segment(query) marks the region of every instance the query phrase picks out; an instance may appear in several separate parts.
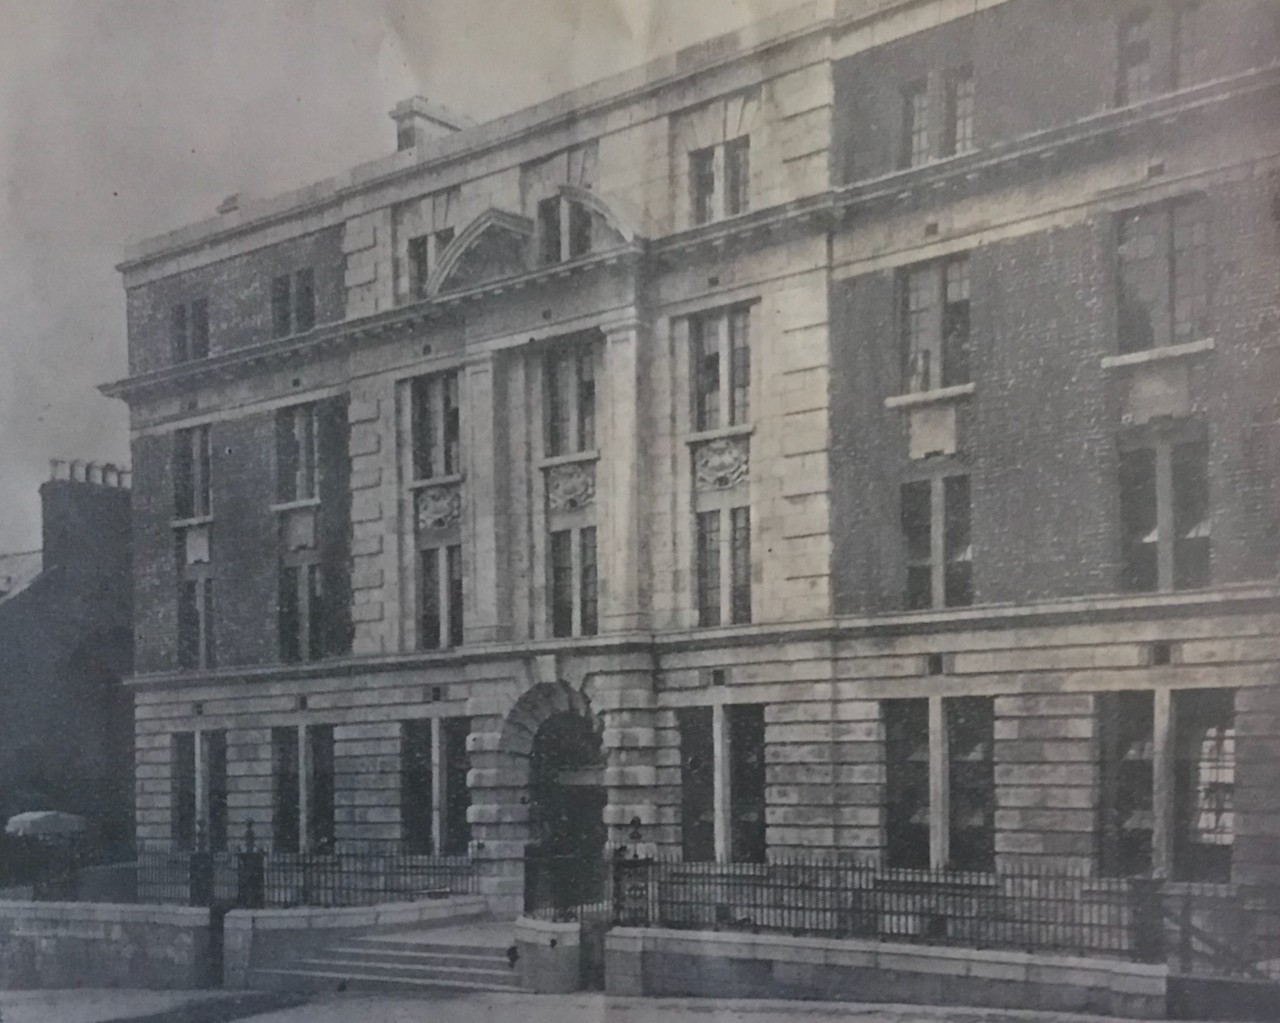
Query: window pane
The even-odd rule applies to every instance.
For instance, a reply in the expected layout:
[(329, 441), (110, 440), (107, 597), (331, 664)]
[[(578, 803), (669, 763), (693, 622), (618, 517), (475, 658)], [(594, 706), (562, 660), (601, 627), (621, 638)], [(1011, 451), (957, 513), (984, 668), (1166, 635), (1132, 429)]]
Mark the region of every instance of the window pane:
[(452, 647), (462, 646), (464, 639), (464, 584), (462, 550), (460, 546), (454, 545), (447, 548), (446, 554), (449, 585), (449, 642)]
[(743, 425), (749, 422), (750, 416), (751, 353), (750, 346), (750, 318), (748, 309), (743, 308), (731, 311), (727, 317), (730, 351), (730, 425)]
[(714, 162), (714, 151), (710, 148), (690, 153), (690, 190), (693, 224), (701, 224), (710, 221), (713, 215), (715, 187)]
[(931, 524), (932, 514), (931, 483), (926, 480), (907, 483), (901, 486), (901, 525), (903, 531), (907, 571), (906, 606), (909, 610), (927, 608), (933, 606), (932, 589), (932, 565)]
[(1118, 344), (1121, 352), (1142, 351), (1166, 343), (1169, 336), (1169, 293), (1168, 288), (1167, 213), (1159, 210), (1143, 210), (1122, 216), (1118, 223), (1117, 239), (1119, 247)]
[(295, 305), (294, 328), (296, 333), (303, 333), (313, 329), (315, 322), (315, 302), (314, 275), (312, 269), (307, 268), (297, 272), (295, 279)]
[(585, 347), (576, 353), (578, 421), (578, 451), (588, 451), (595, 448), (595, 397), (594, 354), (590, 347)]
[(172, 357), (175, 363), (185, 362), (190, 358), (188, 329), (187, 308), (185, 304), (178, 304), (173, 307), (171, 311), (170, 329)]
[(939, 337), (938, 308), (939, 272), (936, 265), (905, 270), (900, 277), (901, 301), (900, 324), (904, 387), (907, 392), (912, 393), (930, 390), (938, 386)]
[(736, 508), (731, 510), (731, 543), (732, 573), (731, 586), (732, 596), (731, 619), (734, 624), (750, 623), (752, 615), (752, 581), (750, 508)]
[(201, 426), (194, 429), (196, 481), (194, 496), (194, 514), (198, 516), (208, 516), (211, 512), (211, 447), (209, 426)]
[(1152, 868), (1154, 698), (1152, 692), (1117, 692), (1099, 694), (1097, 701), (1100, 759), (1100, 871), (1107, 876), (1147, 875)]
[(592, 216), (589, 210), (579, 202), (568, 202), (569, 228), (569, 258), (577, 258), (589, 253), (592, 248)]
[(945, 700), (950, 768), (949, 804), (950, 824), (950, 866), (957, 870), (986, 871), (994, 870), (995, 802), (994, 759), (994, 700), (989, 697), (965, 697)]
[(1225, 883), (1231, 880), (1231, 858), (1234, 841), (1235, 736), (1234, 719), (1234, 690), (1223, 689), (1177, 691), (1173, 692), (1174, 740), (1174, 878), (1180, 880)]
[(287, 275), (282, 275), (273, 279), (271, 293), (273, 336), (279, 338), (288, 336), (291, 332), (291, 278)]
[(196, 835), (196, 787), (194, 734), (189, 732), (172, 734), (172, 790), (173, 794), (172, 839), (179, 848), (188, 849), (194, 848)]
[(595, 635), (598, 631), (598, 575), (596, 529), (592, 527), (584, 527), (580, 532), (580, 611), (581, 631), (582, 635)]
[(950, 259), (944, 264), (943, 275), (944, 304), (943, 309), (941, 349), (942, 371), (941, 386), (946, 387), (970, 383), (970, 301), (969, 268), (967, 255)]
[(1155, 452), (1151, 448), (1121, 452), (1119, 490), (1122, 548), (1121, 589), (1132, 592), (1155, 591), (1158, 586), (1158, 537), (1155, 467)]
[(925, 163), (929, 158), (928, 96), (925, 82), (918, 82), (909, 86), (903, 95), (903, 154), (901, 163), (902, 167), (916, 167)]
[(539, 201), (537, 209), (539, 240), (539, 262), (543, 265), (555, 264), (561, 260), (560, 201), (559, 195)]
[(470, 761), (466, 747), (467, 737), (470, 731), (471, 718), (445, 718), (442, 724), (443, 754), (445, 778), (445, 800), (442, 851), (444, 855), (457, 856), (466, 854), (472, 837), (467, 815), (471, 800), (467, 780)]
[(948, 127), (947, 154), (956, 155), (968, 152), (974, 147), (974, 84), (971, 68), (962, 68), (949, 75), (947, 86), (947, 123)]
[(295, 727), (273, 727), (272, 732), (273, 778), (273, 793), (272, 848), (279, 852), (298, 852), (300, 843), (300, 801), (298, 747), (298, 733)]
[(1119, 106), (1133, 103), (1149, 97), (1152, 92), (1150, 53), (1151, 47), (1149, 17), (1144, 13), (1125, 20), (1120, 27), (1119, 50), (1119, 77), (1117, 85), (1117, 99)]
[(750, 207), (749, 195), (750, 177), (749, 150), (749, 137), (744, 136), (725, 143), (725, 163), (726, 185), (725, 193), (726, 214), (732, 216), (747, 212)]
[(766, 848), (765, 752), (764, 705), (736, 705), (725, 708), (729, 743), (730, 802), (729, 813), (731, 831), (729, 841), (731, 859), (736, 862), (764, 863)]
[(215, 623), (216, 621), (214, 599), (214, 579), (205, 577), (201, 583), (202, 601), (199, 608), (200, 624), (200, 634), (202, 638), (203, 659), (202, 666), (210, 669), (216, 667)]
[(324, 643), (325, 631), (324, 626), (326, 614), (323, 581), (323, 573), (320, 565), (312, 564), (305, 568), (308, 598), (307, 607), (307, 655), (309, 660), (320, 660), (325, 654)]
[(209, 326), (208, 303), (206, 299), (197, 299), (192, 302), (190, 308), (190, 358), (195, 359), (203, 359), (209, 356)]
[(435, 474), (434, 451), (436, 443), (435, 406), (432, 395), (434, 379), (430, 377), (418, 377), (412, 381), (410, 389), (413, 467), (415, 480), (431, 479)]
[(1210, 584), (1210, 513), (1207, 445), (1201, 441), (1176, 445), (1172, 451), (1173, 526), (1174, 538), (1174, 587), (1178, 589), (1201, 588)]
[(556, 637), (572, 636), (573, 629), (573, 589), (572, 530), (565, 530), (552, 533), (550, 538), (552, 635)]
[(569, 446), (571, 430), (571, 406), (574, 366), (565, 353), (561, 352), (549, 356), (544, 364), (547, 399), (547, 438), (548, 454), (554, 456), (569, 453)]
[(1173, 301), (1172, 315), (1174, 344), (1202, 340), (1209, 336), (1208, 311), (1207, 254), (1207, 229), (1202, 202), (1185, 202), (1174, 207), (1172, 213), (1173, 259)]
[(401, 762), (400, 795), (402, 834), (406, 851), (413, 853), (429, 853), (433, 851), (432, 821), (433, 806), (432, 751), (432, 731), (430, 718), (401, 722)]
[(689, 321), (694, 398), (695, 430), (702, 431), (717, 429), (720, 425), (720, 350), (717, 320), (705, 317), (693, 317)]
[(195, 430), (179, 430), (174, 435), (174, 513), (176, 518), (185, 519), (195, 517)]
[(335, 837), (335, 782), (334, 727), (330, 725), (313, 725), (306, 728), (310, 766), (308, 798), (308, 848), (315, 850), (331, 850)]
[(410, 297), (420, 298), (426, 295), (426, 286), (429, 274), (428, 236), (418, 236), (408, 239), (407, 250), (409, 277), (408, 285)]
[(682, 859), (687, 862), (707, 862), (715, 859), (714, 814), (714, 782), (713, 713), (710, 707), (678, 708), (677, 717), (680, 738)]
[(929, 746), (928, 703), (926, 699), (886, 700), (882, 704), (886, 741), (886, 865), (897, 868), (926, 869), (930, 866), (929, 797)]
[(420, 646), (424, 649), (440, 649), (442, 640), (439, 563), (439, 551), (435, 547), (420, 552)]
[(965, 606), (973, 603), (972, 574), (972, 550), (970, 524), (971, 518), (969, 477), (957, 476), (944, 479), (944, 542), (946, 563), (945, 582), (945, 606)]
[(441, 395), (443, 435), (443, 470), (446, 475), (453, 475), (461, 472), (461, 451), (460, 410), (458, 394), (458, 374), (454, 372), (441, 374), (439, 386)]
[(698, 513), (696, 520), (696, 569), (698, 614), (699, 626), (718, 626), (721, 621), (720, 582), (720, 511)]
[(225, 730), (214, 730), (204, 734), (208, 826), (207, 845), (211, 851), (223, 851), (227, 848), (228, 830), (228, 797), (227, 738)]
[(291, 663), (300, 661), (302, 657), (301, 615), (299, 586), (300, 568), (293, 566), (281, 566), (279, 573), (278, 612), (278, 633), (281, 660)]

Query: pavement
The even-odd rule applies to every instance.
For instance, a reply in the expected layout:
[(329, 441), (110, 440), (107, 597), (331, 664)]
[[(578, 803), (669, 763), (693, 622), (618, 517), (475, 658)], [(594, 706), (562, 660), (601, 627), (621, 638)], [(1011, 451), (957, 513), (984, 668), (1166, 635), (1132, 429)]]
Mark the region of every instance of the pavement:
[(535, 996), (526, 994), (488, 993), (407, 997), (361, 994), (305, 996), (227, 992), (170, 992), (76, 989), (68, 990), (0, 991), (0, 1023), (230, 1023), (243, 1020), (253, 1023), (605, 1023), (822, 1023), (829, 1020), (887, 1023), (1099, 1023), (1105, 1018), (1066, 1014), (942, 1007), (845, 1003), (722, 1000), (613, 998), (594, 994)]

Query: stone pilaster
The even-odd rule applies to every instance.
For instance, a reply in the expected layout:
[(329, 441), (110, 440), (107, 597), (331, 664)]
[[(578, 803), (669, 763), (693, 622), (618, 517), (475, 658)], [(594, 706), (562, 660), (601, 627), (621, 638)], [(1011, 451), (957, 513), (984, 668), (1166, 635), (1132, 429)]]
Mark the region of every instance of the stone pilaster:
[(465, 367), (463, 437), (466, 478), (464, 485), (464, 573), (468, 584), (465, 595), (465, 635), (467, 643), (501, 641), (510, 638), (509, 613), (498, 588), (508, 582), (504, 562), (505, 545), (500, 510), (506, 507), (504, 483), (500, 476), (496, 457), (506, 417), (496, 401), (496, 359), (491, 353), (469, 362)]

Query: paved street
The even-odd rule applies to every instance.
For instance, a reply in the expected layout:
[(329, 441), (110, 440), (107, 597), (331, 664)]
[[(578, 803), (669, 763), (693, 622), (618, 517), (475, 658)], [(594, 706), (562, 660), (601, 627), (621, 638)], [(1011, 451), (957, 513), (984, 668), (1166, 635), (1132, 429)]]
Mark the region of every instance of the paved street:
[(487, 994), (410, 998), (355, 994), (311, 996), (225, 994), (204, 992), (71, 991), (0, 991), (0, 1019), (5, 1023), (230, 1023), (243, 1020), (258, 1023), (602, 1023), (675, 1023), (686, 1020), (702, 1023), (813, 1023), (830, 1020), (876, 1023), (1086, 1023), (1103, 1018), (1063, 1014), (913, 1006), (761, 1001), (615, 999), (597, 995), (542, 996)]

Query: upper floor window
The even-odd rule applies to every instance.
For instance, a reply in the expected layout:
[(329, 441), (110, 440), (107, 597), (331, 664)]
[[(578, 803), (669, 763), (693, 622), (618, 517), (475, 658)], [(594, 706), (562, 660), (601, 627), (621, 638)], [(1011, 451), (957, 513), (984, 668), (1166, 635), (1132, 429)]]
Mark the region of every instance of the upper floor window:
[(208, 565), (185, 567), (180, 580), (177, 622), (178, 666), (185, 669), (209, 669), (216, 666), (214, 638), (214, 581), (208, 573)]
[(550, 594), (552, 634), (556, 637), (583, 636), (595, 635), (598, 631), (598, 572), (596, 527), (588, 526), (577, 529), (556, 530), (550, 534)]
[(176, 304), (171, 311), (171, 344), (174, 363), (179, 363), (207, 358), (209, 354), (209, 319), (207, 299), (202, 298), (186, 303)]
[(968, 476), (948, 476), (905, 483), (901, 489), (901, 520), (906, 556), (906, 608), (911, 610), (935, 607), (965, 606), (973, 603), (972, 568), (973, 555), (970, 526), (970, 489)]
[(1176, 88), (1183, 88), (1204, 81), (1208, 76), (1208, 55), (1205, 43), (1205, 37), (1208, 30), (1206, 4), (1194, 0), (1182, 4), (1175, 9), (1174, 14), (1172, 54), (1174, 62), (1173, 79)]
[(555, 195), (539, 201), (537, 209), (539, 265), (550, 265), (586, 255), (592, 250), (593, 232), (593, 220), (591, 212), (582, 204), (560, 195)]
[(1201, 340), (1207, 337), (1209, 308), (1207, 230), (1203, 199), (1190, 199), (1136, 210), (1120, 215), (1117, 227), (1119, 276), (1118, 323), (1120, 352), (1131, 352)]
[(700, 432), (749, 423), (750, 413), (751, 344), (749, 307), (741, 307), (691, 317), (688, 322), (691, 349), (694, 431)]
[(281, 338), (310, 331), (316, 323), (314, 273), (311, 268), (303, 268), (292, 274), (281, 275), (273, 278), (271, 292), (272, 326), (273, 337)]
[(1142, 10), (1124, 19), (1119, 26), (1118, 50), (1117, 105), (1122, 106), (1140, 101), (1150, 96), (1153, 91), (1151, 32), (1151, 17), (1148, 11)]
[(902, 270), (899, 279), (900, 312), (899, 321), (904, 389), (912, 394), (970, 382), (970, 292), (968, 256), (961, 254), (940, 261)]
[(1145, 591), (1197, 588), (1208, 585), (1210, 578), (1210, 512), (1207, 445), (1203, 437), (1179, 437), (1157, 436), (1146, 445), (1121, 451), (1119, 496), (1122, 542), (1122, 590)]
[(326, 613), (324, 575), (323, 569), (312, 551), (296, 553), (291, 551), (279, 567), (278, 610), (277, 626), (280, 656), (283, 661), (291, 663), (318, 660), (325, 656), (325, 635)]
[(174, 470), (174, 514), (177, 519), (188, 519), (206, 517), (212, 513), (211, 500), (211, 450), (209, 425), (203, 425), (175, 432)]
[(462, 646), (464, 637), (464, 577), (461, 545), (447, 544), (442, 546), (426, 547), (420, 551), (420, 606), (419, 639), (420, 648), (428, 650)]
[(319, 498), (319, 432), (317, 426), (317, 406), (313, 403), (279, 409), (276, 414), (276, 431), (277, 501), (292, 502)]
[(415, 480), (425, 480), (443, 476), (453, 476), (461, 473), (461, 427), (458, 382), (458, 371), (447, 371), (415, 378), (410, 385), (413, 472)]
[(720, 145), (701, 148), (689, 153), (689, 186), (692, 220), (695, 225), (709, 222), (724, 216), (736, 216), (750, 210), (750, 137), (744, 134)]
[(900, 167), (909, 168), (921, 166), (930, 159), (929, 97), (927, 83), (923, 80), (909, 84), (903, 93), (902, 149)]
[(595, 426), (596, 411), (595, 350), (589, 343), (560, 345), (545, 357), (544, 366), (546, 409), (546, 454), (551, 457), (595, 450), (596, 445)]
[(942, 156), (960, 155), (969, 152), (974, 148), (974, 124), (975, 102), (974, 80), (971, 67), (964, 67), (949, 72), (946, 77), (945, 132), (943, 140)]
[[(718, 626), (724, 621), (723, 608), (728, 607), (730, 623), (745, 624), (752, 620), (751, 528), (749, 507), (700, 511), (695, 518), (695, 575), (698, 625), (703, 626)], [(728, 566), (729, 572), (722, 571), (724, 564)]]

